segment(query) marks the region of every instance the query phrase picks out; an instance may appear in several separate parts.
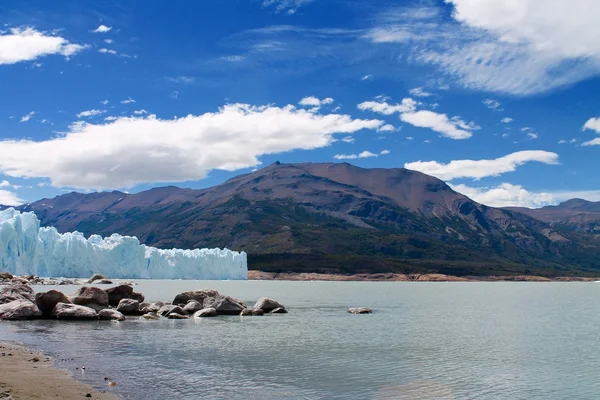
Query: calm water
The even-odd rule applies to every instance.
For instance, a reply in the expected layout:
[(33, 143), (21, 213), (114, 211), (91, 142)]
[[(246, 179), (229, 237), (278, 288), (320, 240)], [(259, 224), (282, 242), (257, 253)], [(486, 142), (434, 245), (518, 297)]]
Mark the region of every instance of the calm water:
[[(136, 290), (145, 293), (148, 300), (172, 300), (175, 294), (188, 289), (213, 288), (251, 303), (263, 295), (276, 298), (288, 307), (290, 314), (259, 317), (220, 317), (216, 319), (107, 322), (69, 322), (43, 321), (0, 323), (0, 339), (15, 340), (46, 351), (57, 357), (59, 366), (75, 371), (76, 377), (105, 390), (103, 376), (109, 376), (119, 382), (116, 391), (125, 399), (551, 399), (600, 399), (600, 283), (399, 283), (341, 282), (259, 282), (139, 281)], [(370, 306), (376, 311), (370, 315), (352, 315), (345, 313), (348, 306)], [(86, 365), (85, 376), (74, 369)]]

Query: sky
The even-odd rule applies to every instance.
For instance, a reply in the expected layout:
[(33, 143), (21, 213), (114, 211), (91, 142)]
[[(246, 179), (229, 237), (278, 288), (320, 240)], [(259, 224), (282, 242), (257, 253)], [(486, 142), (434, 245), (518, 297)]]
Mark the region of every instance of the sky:
[(274, 162), (347, 162), (365, 168), (407, 168), (436, 176), (472, 199), (491, 206), (543, 207), (573, 198), (600, 201), (599, 175), (600, 117), (600, 3), (596, 0), (414, 0), (255, 0), (50, 2), (23, 0), (4, 7), (0, 14), (0, 204), (14, 205), (75, 191), (83, 192), (120, 190), (132, 193), (163, 185), (197, 188), (213, 186), (233, 176), (267, 166)]

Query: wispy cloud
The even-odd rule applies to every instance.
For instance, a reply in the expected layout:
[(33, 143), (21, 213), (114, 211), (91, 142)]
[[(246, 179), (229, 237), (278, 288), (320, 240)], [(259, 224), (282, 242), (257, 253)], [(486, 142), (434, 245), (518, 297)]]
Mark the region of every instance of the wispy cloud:
[(295, 14), (299, 8), (307, 4), (312, 2), (314, 0), (263, 0), (263, 7), (269, 7), (274, 6), (276, 12), (282, 12), (291, 15)]
[(98, 26), (95, 30), (91, 31), (94, 33), (106, 33), (112, 30), (112, 27), (108, 27), (108, 26), (101, 24), (103, 25)]
[(93, 110), (89, 110), (83, 111), (77, 114), (77, 117), (80, 118), (86, 118), (103, 114), (107, 112), (108, 111), (104, 110), (92, 109)]
[(124, 100), (123, 100), (119, 103), (124, 104), (128, 104), (135, 103), (137, 102), (133, 99), (129, 97), (128, 99)]
[(482, 103), (488, 108), (494, 111), (503, 111), (504, 109), (502, 107), (500, 102), (496, 100), (489, 98), (482, 101)]
[(21, 123), (28, 122), (31, 118), (32, 116), (36, 114), (35, 111), (32, 111), (27, 114), (21, 117), (20, 122)]
[[(379, 156), (380, 155), (366, 150), (362, 152), (357, 154), (338, 154), (334, 155), (334, 159), (342, 160), (351, 159), (375, 158)], [(387, 154), (389, 153), (384, 153)]]
[(169, 77), (164, 78), (169, 82), (179, 84), (192, 84), (196, 82), (196, 78), (195, 77), (185, 76), (173, 76)]
[(118, 53), (114, 50), (105, 48), (100, 48), (98, 51), (98, 52), (106, 54), (110, 54), (115, 55)]
[(428, 97), (433, 95), (432, 93), (428, 92), (421, 87), (410, 89), (409, 92), (412, 96), (419, 97)]

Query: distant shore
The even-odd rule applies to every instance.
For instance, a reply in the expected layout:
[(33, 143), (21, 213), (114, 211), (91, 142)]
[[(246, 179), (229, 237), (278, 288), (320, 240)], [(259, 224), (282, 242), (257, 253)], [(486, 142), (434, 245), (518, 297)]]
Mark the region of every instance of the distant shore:
[(15, 400), (22, 399), (54, 399), (71, 400), (88, 398), (104, 400), (118, 400), (117, 394), (98, 391), (89, 386), (78, 381), (67, 371), (54, 367), (50, 358), (39, 352), (12, 343), (0, 342), (0, 399), (5, 394), (12, 396)]
[(404, 281), (408, 282), (412, 281), (421, 282), (484, 282), (507, 281), (540, 282), (592, 282), (600, 279), (600, 278), (584, 277), (559, 277), (549, 278), (540, 276), (528, 275), (500, 276), (464, 276), (460, 277), (442, 274), (393, 274), (391, 273), (346, 275), (336, 274), (302, 273), (288, 272), (278, 273), (258, 271), (249, 271), (248, 276), (248, 280), (277, 280), (300, 281)]

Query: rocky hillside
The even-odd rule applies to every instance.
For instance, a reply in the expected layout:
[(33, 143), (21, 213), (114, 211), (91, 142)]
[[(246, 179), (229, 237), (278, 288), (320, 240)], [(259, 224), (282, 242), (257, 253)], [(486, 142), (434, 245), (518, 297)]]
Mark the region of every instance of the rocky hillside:
[(363, 169), (345, 163), (301, 164), (284, 164), (276, 163), (258, 171), (233, 178), (218, 186), (200, 190), (165, 187), (134, 194), (111, 192), (87, 194), (71, 193), (22, 206), (23, 211), (34, 211), (45, 225), (55, 226), (61, 231), (79, 230), (88, 235), (94, 233), (108, 235), (115, 232), (138, 236), (144, 243), (160, 247), (224, 247), (249, 252), (250, 268), (276, 272), (285, 271), (334, 273), (413, 272), (437, 272), (455, 275), (481, 275), (531, 273), (550, 275), (596, 273), (595, 261), (600, 252), (592, 241), (581, 246), (579, 236), (566, 233), (524, 213), (484, 206), (454, 191), (442, 181), (421, 173), (404, 169)]
[(508, 208), (510, 210), (519, 212), (530, 216), (546, 223), (552, 226), (568, 232), (576, 232), (590, 234), (600, 234), (600, 202), (592, 202), (581, 199), (571, 199), (557, 206), (547, 206), (539, 209), (519, 208), (518, 207)]

